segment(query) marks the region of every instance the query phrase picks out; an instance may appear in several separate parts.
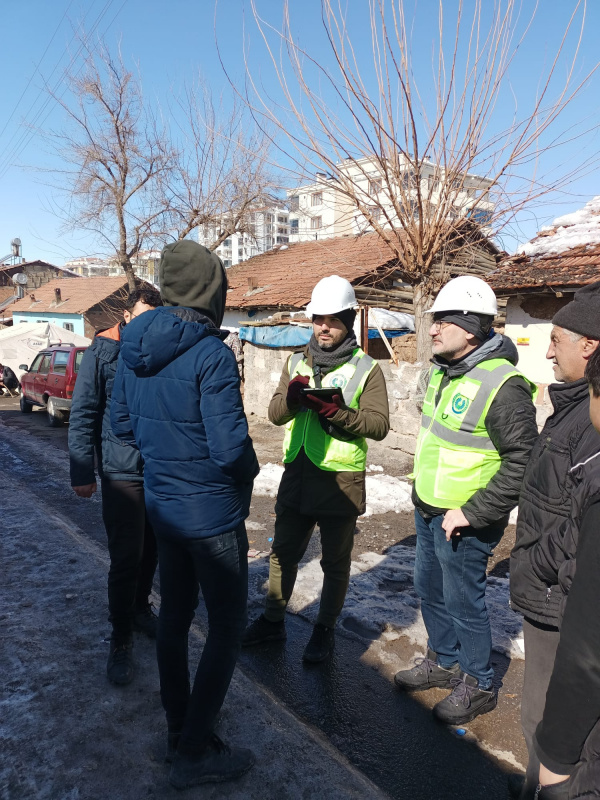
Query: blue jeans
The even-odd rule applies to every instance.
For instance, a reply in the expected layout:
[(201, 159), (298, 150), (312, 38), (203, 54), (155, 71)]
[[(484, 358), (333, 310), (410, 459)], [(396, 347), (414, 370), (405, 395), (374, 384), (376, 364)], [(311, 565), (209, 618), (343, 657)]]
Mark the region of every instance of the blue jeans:
[[(244, 523), (235, 530), (207, 538), (191, 539), (175, 539), (157, 538), (158, 548), (161, 600), (157, 634), (157, 652), (162, 704), (165, 710), (169, 732), (181, 733), (178, 751), (192, 755), (201, 752), (208, 742), (231, 681), (247, 620), (248, 567), (247, 562), (248, 543)], [(188, 663), (188, 633), (198, 601), (200, 587), (208, 615), (208, 633), (191, 691)]]
[(503, 532), (499, 530), (496, 539), (490, 542), (483, 541), (472, 534), (475, 530), (469, 527), (462, 535), (447, 542), (442, 527), (443, 515), (425, 519), (415, 510), (415, 521), (417, 540), (414, 585), (421, 602), (421, 609), (428, 635), (428, 647), (437, 653), (440, 666), (448, 668), (458, 663), (462, 671), (477, 679), (481, 689), (489, 689), (494, 674), (490, 661), (492, 644), (490, 623), (485, 602), (486, 572), (488, 561)]

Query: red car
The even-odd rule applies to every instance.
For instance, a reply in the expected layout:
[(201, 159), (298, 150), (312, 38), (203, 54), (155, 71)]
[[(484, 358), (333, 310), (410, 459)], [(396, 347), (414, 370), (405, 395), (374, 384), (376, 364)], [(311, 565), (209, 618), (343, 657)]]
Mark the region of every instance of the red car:
[(74, 387), (82, 357), (86, 348), (65, 344), (49, 347), (38, 353), (30, 368), (23, 364), (19, 367), (24, 373), (21, 377), (21, 389), (20, 408), (23, 413), (30, 413), (34, 405), (46, 407), (49, 426), (58, 427), (63, 424), (70, 412)]

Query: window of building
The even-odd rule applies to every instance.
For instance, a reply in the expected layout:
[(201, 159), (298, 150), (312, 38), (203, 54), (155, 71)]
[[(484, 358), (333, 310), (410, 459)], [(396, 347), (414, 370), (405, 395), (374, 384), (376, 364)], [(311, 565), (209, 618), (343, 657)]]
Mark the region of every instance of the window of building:
[(416, 182), (414, 173), (410, 170), (404, 170), (401, 174), (401, 185), (404, 190), (410, 190), (416, 188)]
[(69, 322), (64, 322), (63, 324), (63, 328), (68, 331), (73, 332), (74, 332), (74, 324)]
[(382, 179), (371, 179), (369, 182), (369, 196), (377, 196), (381, 190), (382, 186)]
[(322, 192), (316, 192), (311, 195), (311, 206), (317, 206), (322, 205), (323, 199), (323, 197)]
[(381, 217), (382, 212), (380, 207), (378, 206), (374, 206), (369, 209), (371, 216), (372, 220), (378, 221), (382, 218)]
[(299, 220), (297, 219), (294, 219), (290, 220), (290, 232), (293, 233), (298, 233), (299, 229)]
[(493, 216), (491, 211), (486, 209), (476, 208), (469, 211), (469, 217), (477, 223), (482, 226), (488, 225), (491, 221)]
[(316, 229), (320, 229), (322, 226), (322, 218), (323, 217), (320, 216), (311, 218), (311, 229), (315, 230)]
[(279, 215), (277, 218), (277, 222), (280, 223), (287, 223), (288, 219), (287, 216)]
[(296, 195), (294, 196), (290, 196), (289, 199), (289, 206), (291, 211), (297, 211), (299, 208), (299, 197), (300, 196)]
[(288, 237), (284, 236), (278, 236), (277, 239), (277, 243), (279, 244), (283, 244), (288, 243), (289, 240)]

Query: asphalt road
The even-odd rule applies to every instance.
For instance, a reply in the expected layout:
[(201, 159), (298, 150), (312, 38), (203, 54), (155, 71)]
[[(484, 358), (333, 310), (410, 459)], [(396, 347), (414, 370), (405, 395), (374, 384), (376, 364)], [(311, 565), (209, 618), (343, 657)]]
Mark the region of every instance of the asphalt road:
[[(368, 644), (338, 635), (335, 654), (328, 663), (309, 667), (302, 664), (301, 653), (310, 635), (310, 624), (298, 617), (289, 614), (287, 643), (261, 647), (242, 652), (240, 670), (268, 689), (295, 714), (307, 723), (320, 729), (339, 750), (372, 781), (392, 797), (414, 800), (493, 800), (506, 798), (506, 775), (509, 770), (484, 752), (472, 737), (458, 737), (455, 732), (435, 723), (418, 696), (411, 696), (395, 692), (388, 676), (367, 663)], [(4, 425), (4, 434), (0, 439), (0, 456), (2, 468), (28, 482), (45, 504), (70, 519), (92, 539), (104, 547), (105, 539), (98, 496), (87, 503), (76, 498), (68, 485), (67, 426), (57, 429), (48, 427), (43, 410), (21, 415), (16, 399), (1, 398), (0, 403), (0, 424)], [(259, 497), (254, 502), (267, 500)]]

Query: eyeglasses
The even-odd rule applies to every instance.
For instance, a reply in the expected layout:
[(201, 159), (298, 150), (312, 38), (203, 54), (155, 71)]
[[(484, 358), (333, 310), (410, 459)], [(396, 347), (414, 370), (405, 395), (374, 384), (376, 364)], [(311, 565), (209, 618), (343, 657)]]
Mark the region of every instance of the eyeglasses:
[(433, 320), (431, 327), (436, 334), (442, 331), (444, 327), (454, 324), (446, 321), (437, 320)]

